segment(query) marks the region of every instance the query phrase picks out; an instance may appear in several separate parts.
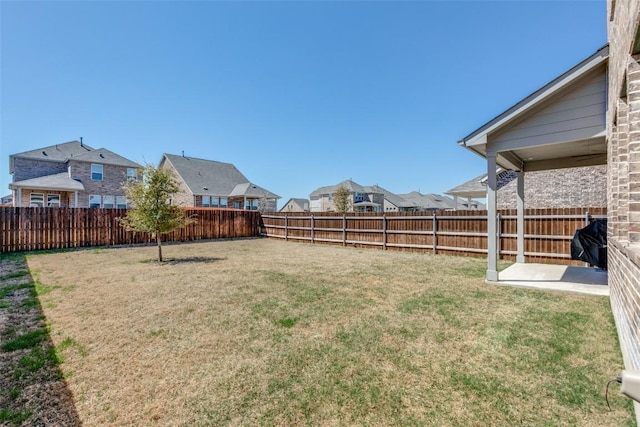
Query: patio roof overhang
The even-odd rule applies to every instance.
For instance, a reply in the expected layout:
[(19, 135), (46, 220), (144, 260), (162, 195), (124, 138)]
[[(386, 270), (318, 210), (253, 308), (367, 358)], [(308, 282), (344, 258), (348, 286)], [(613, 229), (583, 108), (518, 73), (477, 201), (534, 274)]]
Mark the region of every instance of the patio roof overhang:
[(532, 171), (606, 164), (606, 110), (608, 45), (504, 112), (460, 141), (460, 145), (483, 157), (495, 155), (497, 165), (509, 170)]
[(487, 281), (499, 282), (497, 267), (498, 245), (496, 218), (497, 167), (517, 171), (517, 251), (516, 262), (525, 263), (524, 238), (524, 172), (607, 164), (606, 128), (608, 44), (591, 56), (493, 119), (460, 141), (460, 145), (487, 159), (487, 201), (488, 235), (487, 248), (488, 254)]
[(67, 191), (71, 192), (76, 191), (84, 191), (84, 184), (69, 177), (68, 173), (64, 172), (56, 174), (41, 177), (10, 183), (9, 188), (13, 190), (22, 189), (51, 190), (49, 191)]

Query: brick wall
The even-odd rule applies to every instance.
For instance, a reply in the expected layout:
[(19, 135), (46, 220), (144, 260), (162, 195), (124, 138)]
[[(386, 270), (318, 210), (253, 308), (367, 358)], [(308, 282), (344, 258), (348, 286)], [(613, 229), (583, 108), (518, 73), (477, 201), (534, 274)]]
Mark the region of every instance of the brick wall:
[(68, 163), (71, 171), (71, 177), (79, 179), (86, 190), (78, 192), (78, 207), (89, 207), (89, 195), (98, 195), (103, 196), (107, 195), (114, 196), (126, 196), (122, 187), (126, 179), (127, 167), (103, 164), (103, 179), (100, 181), (91, 179), (91, 163), (70, 160)]
[(179, 206), (190, 207), (201, 206), (202, 202), (201, 198), (196, 202), (194, 196), (189, 188), (179, 175), (177, 173), (169, 161), (166, 161), (161, 164), (161, 168), (169, 170), (174, 174), (175, 179), (178, 184), (179, 189), (178, 193), (174, 194), (172, 198), (172, 204)]
[[(608, 175), (609, 197), (608, 208), (609, 216), (608, 241), (609, 284), (611, 295), (611, 303), (626, 368), (640, 370), (640, 144), (640, 56), (632, 54), (633, 41), (638, 31), (638, 23), (640, 16), (640, 3), (636, 0), (608, 0), (608, 32), (610, 47), (607, 127), (608, 131)], [(640, 405), (636, 405), (636, 416), (640, 415)]]
[[(552, 208), (575, 207), (607, 207), (607, 169), (606, 165), (597, 166), (529, 172), (525, 173), (525, 203), (527, 208)], [(512, 209), (516, 207), (517, 180), (515, 171), (513, 174), (505, 177), (506, 181), (502, 187), (498, 184), (497, 209)]]
[(65, 163), (52, 161), (14, 158), (14, 165), (13, 182), (16, 182), (34, 178), (65, 172), (67, 171), (67, 164)]

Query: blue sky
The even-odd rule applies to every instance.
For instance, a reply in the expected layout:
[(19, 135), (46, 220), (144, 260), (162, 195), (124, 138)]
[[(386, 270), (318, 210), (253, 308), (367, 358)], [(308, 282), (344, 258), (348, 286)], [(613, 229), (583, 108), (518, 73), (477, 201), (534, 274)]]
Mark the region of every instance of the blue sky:
[(0, 1), (0, 193), (9, 194), (8, 155), (81, 138), (89, 145), (108, 149), (139, 163), (157, 163), (164, 152), (233, 163), (249, 180), (281, 196), (279, 207), (290, 197), (307, 197), (314, 189), (350, 178), (363, 185), (377, 184), (396, 193), (441, 193), (485, 171), (484, 160), (456, 145), (460, 139), (606, 44), (606, 1), (350, 1), (256, 1), (228, 2), (206, 1), (62, 2)]

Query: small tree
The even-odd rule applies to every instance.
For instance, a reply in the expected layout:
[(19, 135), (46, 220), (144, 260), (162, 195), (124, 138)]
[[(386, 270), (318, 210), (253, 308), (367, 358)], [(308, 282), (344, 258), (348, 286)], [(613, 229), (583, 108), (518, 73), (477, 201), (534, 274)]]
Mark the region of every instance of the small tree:
[(350, 196), (351, 194), (348, 189), (343, 186), (339, 186), (333, 194), (333, 201), (336, 212), (342, 212), (342, 213), (350, 211), (351, 207), (351, 201)]
[(123, 187), (129, 202), (133, 208), (128, 210), (126, 216), (120, 219), (122, 226), (128, 230), (151, 233), (152, 237), (156, 239), (158, 248), (158, 261), (162, 262), (161, 234), (165, 234), (192, 223), (195, 219), (187, 217), (184, 211), (170, 202), (170, 197), (178, 192), (179, 188), (173, 173), (169, 170), (156, 167), (148, 164), (143, 170), (141, 179), (136, 180), (132, 179), (128, 180)]

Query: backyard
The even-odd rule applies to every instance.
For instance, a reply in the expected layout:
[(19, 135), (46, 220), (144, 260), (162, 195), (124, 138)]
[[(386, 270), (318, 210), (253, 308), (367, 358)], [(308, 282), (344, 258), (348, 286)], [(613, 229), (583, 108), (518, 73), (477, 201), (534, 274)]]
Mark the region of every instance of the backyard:
[[(35, 419), (45, 403), (27, 398), (37, 385), (24, 383), (25, 372), (39, 372), (23, 360), (40, 354), (51, 371), (43, 378), (59, 389), (57, 405), (68, 406), (68, 417), (86, 425), (436, 425), (440, 426), (497, 425), (635, 425), (632, 408), (615, 383), (609, 391), (610, 412), (604, 394), (607, 381), (619, 375), (623, 366), (608, 298), (485, 285), (486, 259), (284, 242), (266, 238), (165, 245), (165, 263), (156, 263), (156, 247), (108, 248), (26, 255), (28, 270), (1, 269), (0, 319), (15, 319), (16, 309), (37, 311), (22, 317), (41, 326), (12, 325), (1, 332), (3, 364), (15, 366), (0, 376), (0, 402), (11, 409), (4, 412), (4, 421), (10, 425)], [(2, 263), (17, 263), (20, 255), (3, 256)], [(25, 295), (17, 307), (11, 295)]]

